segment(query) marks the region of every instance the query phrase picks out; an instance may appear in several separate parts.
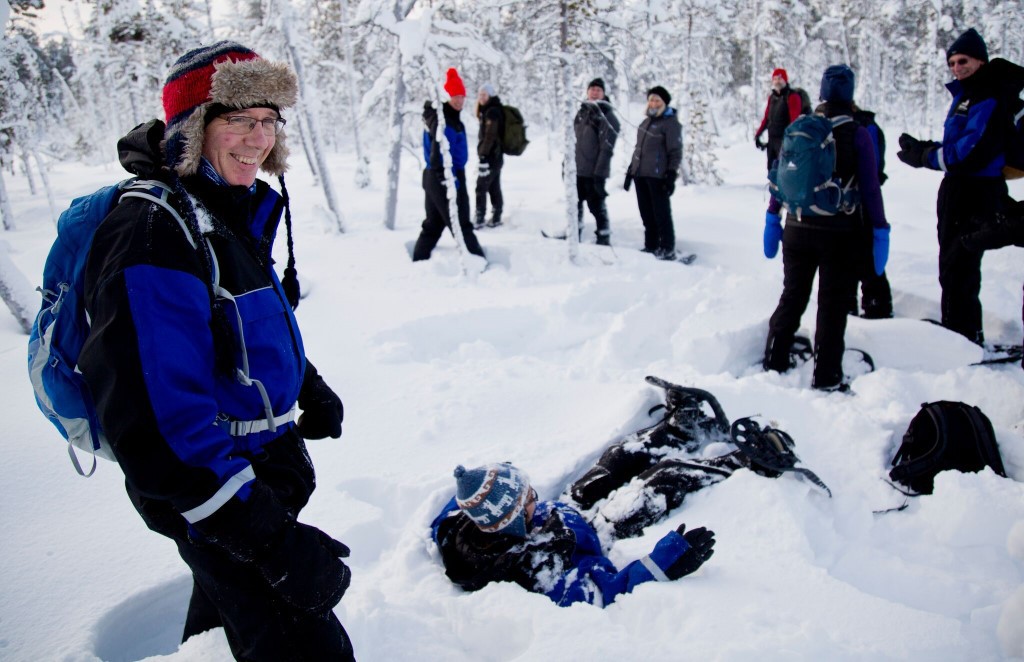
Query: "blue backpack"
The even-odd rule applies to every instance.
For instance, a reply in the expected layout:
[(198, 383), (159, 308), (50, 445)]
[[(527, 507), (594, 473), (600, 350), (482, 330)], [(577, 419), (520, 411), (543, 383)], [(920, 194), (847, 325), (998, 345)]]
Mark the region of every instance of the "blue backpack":
[(830, 119), (821, 115), (813, 114), (799, 117), (786, 128), (779, 158), (773, 165), (769, 173), (769, 184), (771, 192), (799, 221), (804, 213), (816, 216), (830, 216), (853, 213), (859, 200), (853, 177), (844, 187), (836, 172), (837, 153), (833, 129), (854, 120), (849, 115), (842, 115)]
[[(167, 209), (178, 222), (193, 247), (197, 245), (181, 216), (168, 201), (171, 191), (168, 185), (158, 181), (131, 178), (74, 200), (59, 218), (57, 235), (44, 266), (42, 287), (38, 288), (44, 300), (33, 324), (28, 349), (28, 369), (38, 407), (67, 441), (72, 464), (80, 475), (90, 477), (96, 469), (95, 456), (114, 459), (100, 426), (92, 397), (77, 365), (80, 352), (90, 332), (90, 323), (84, 305), (84, 272), (95, 231), (120, 200), (129, 197), (144, 198)], [(93, 455), (92, 468), (86, 474), (74, 451), (75, 446)]]

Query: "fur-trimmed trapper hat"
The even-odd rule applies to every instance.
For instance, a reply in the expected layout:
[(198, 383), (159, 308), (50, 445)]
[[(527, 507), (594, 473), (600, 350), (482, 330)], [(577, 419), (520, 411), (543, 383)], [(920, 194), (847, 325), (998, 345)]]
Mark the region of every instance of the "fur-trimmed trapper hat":
[[(288, 65), (265, 60), (253, 51), (232, 41), (221, 41), (212, 45), (191, 50), (177, 60), (168, 73), (162, 96), (166, 119), (165, 147), (168, 164), (182, 177), (198, 172), (209, 111), (263, 107), (279, 110), (295, 105), (297, 97), (297, 77)], [(287, 170), (288, 150), (283, 132), (277, 135), (275, 144), (260, 168), (267, 173), (280, 176)]]

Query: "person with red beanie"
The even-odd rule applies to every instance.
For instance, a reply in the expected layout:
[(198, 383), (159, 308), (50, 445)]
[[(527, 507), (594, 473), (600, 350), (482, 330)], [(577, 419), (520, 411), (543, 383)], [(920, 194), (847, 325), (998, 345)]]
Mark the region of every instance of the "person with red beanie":
[[(423, 119), (424, 123), (423, 144), (425, 164), (422, 183), (425, 193), (425, 204), (426, 218), (421, 225), (421, 231), (413, 250), (412, 261), (428, 260), (445, 229), (452, 230), (444, 161), (437, 133), (439, 117), (430, 100), (424, 103)], [(454, 178), (458, 220), (466, 248), (469, 252), (485, 258), (471, 222), (465, 170), (468, 159), (468, 143), (465, 127), (459, 116), (465, 103), (466, 88), (456, 69), (448, 68), (446, 75), (445, 90), (450, 98), (443, 103), (444, 135), (447, 140), (451, 163), (451, 174)]]
[[(785, 69), (777, 68), (772, 72), (771, 83), (772, 90), (769, 96), (762, 121), (755, 133), (755, 144), (758, 149), (767, 150), (767, 166), (769, 170), (781, 151), (782, 140), (786, 128), (803, 113), (803, 104), (800, 93), (795, 89), (789, 86), (788, 75)], [(761, 136), (767, 130), (768, 136), (768, 143), (761, 142)]]
[[(333, 611), (349, 585), (348, 548), (320, 529), (297, 520), (317, 482), (304, 440), (341, 437), (343, 404), (308, 360), (286, 288), (275, 273), (271, 250), (281, 217), (289, 213), (283, 178), (288, 156), (283, 112), (297, 102), (297, 76), (287, 64), (268, 61), (238, 43), (223, 41), (187, 52), (172, 65), (162, 91), (166, 123), (156, 120), (138, 126), (117, 143), (123, 166), (162, 194), (147, 198), (125, 194), (95, 232), (85, 267), (84, 302), (93, 326), (78, 361), (109, 446), (124, 475), (128, 497), (150, 529), (172, 540), (194, 580), (182, 640), (222, 627), (233, 657), (246, 660), (354, 660), (351, 640)], [(281, 194), (256, 177), (259, 170), (279, 177)]]

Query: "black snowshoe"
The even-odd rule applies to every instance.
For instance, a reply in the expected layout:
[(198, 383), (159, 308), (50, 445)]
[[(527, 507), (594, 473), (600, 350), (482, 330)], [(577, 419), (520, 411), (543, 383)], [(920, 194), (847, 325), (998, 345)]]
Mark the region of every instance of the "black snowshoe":
[(794, 466), (800, 461), (794, 451), (795, 443), (790, 435), (784, 431), (767, 426), (763, 428), (749, 416), (738, 420), (731, 426), (731, 436), (734, 444), (754, 472), (767, 477), (776, 478), (787, 472), (793, 472), (804, 477), (831, 497), (831, 491), (823, 481), (810, 470)]

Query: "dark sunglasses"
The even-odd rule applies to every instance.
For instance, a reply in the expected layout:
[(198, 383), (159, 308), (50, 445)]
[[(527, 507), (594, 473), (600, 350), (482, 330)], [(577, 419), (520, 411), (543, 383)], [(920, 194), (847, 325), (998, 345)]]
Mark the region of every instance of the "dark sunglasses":
[(968, 62), (968, 58), (963, 57), (956, 59), (951, 59), (947, 62), (949, 67), (958, 66), (965, 66)]

